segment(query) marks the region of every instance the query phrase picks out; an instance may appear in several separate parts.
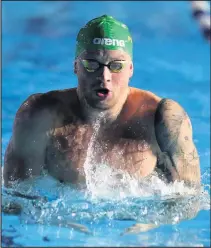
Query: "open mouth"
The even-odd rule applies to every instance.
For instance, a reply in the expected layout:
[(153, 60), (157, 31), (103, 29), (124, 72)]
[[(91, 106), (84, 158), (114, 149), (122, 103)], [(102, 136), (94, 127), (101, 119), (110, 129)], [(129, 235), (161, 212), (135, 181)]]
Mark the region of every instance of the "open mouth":
[(108, 96), (109, 92), (109, 90), (105, 88), (101, 89), (96, 90), (96, 93), (98, 97), (104, 97)]

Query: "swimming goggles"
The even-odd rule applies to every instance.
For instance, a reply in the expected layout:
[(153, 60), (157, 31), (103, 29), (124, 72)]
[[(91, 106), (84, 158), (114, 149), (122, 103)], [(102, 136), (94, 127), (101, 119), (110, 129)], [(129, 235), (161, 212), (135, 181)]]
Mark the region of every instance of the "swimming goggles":
[(100, 68), (104, 66), (108, 67), (111, 72), (116, 73), (120, 72), (124, 67), (126, 62), (127, 61), (122, 60), (118, 60), (112, 61), (107, 64), (105, 64), (101, 63), (96, 60), (90, 59), (82, 59), (81, 61), (85, 69), (89, 72), (94, 72), (98, 70)]

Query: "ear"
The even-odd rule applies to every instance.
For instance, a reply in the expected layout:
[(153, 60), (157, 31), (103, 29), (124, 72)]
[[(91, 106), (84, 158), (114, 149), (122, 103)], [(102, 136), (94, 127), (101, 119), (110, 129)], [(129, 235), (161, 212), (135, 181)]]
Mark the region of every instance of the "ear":
[(130, 67), (130, 79), (133, 75), (133, 71), (134, 67), (133, 66), (133, 62), (131, 60)]
[(74, 74), (77, 74), (77, 58), (74, 62)]

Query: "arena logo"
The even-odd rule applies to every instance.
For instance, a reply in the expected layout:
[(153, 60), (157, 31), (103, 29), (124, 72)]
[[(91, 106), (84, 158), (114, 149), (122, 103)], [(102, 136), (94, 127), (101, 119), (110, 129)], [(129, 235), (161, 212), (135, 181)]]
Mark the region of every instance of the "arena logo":
[(93, 40), (93, 44), (100, 45), (106, 45), (110, 46), (111, 45), (116, 46), (125, 47), (125, 41), (123, 40), (114, 39), (106, 38), (94, 38)]

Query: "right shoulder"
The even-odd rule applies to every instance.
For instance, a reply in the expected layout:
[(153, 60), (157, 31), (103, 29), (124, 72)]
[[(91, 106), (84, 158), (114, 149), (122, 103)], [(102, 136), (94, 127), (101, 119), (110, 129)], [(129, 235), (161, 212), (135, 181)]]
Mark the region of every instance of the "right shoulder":
[(75, 101), (76, 95), (75, 97), (76, 94), (74, 89), (68, 89), (66, 90), (59, 90), (51, 91), (44, 93), (39, 93), (31, 95), (22, 103), (17, 112), (15, 118), (15, 124), (16, 124), (29, 121), (30, 122), (33, 120), (39, 121), (39, 120), (43, 122), (44, 120), (49, 119), (53, 119), (59, 115), (67, 109), (70, 104), (71, 101)]
[[(48, 93), (38, 93), (36, 94), (30, 95), (21, 105), (18, 110), (16, 114), (16, 119), (23, 118), (23, 117), (28, 118), (32, 117), (35, 115), (39, 114), (44, 111), (46, 111), (50, 109), (52, 104), (53, 104), (53, 100)], [(54, 103), (55, 105), (55, 102)]]
[(30, 95), (21, 105), (17, 112), (17, 114), (22, 114), (20, 113), (26, 112), (30, 114), (34, 114), (39, 113), (45, 111), (52, 111), (57, 109), (62, 105), (68, 105), (68, 101), (72, 99), (75, 94), (73, 89), (69, 89), (65, 90), (57, 90), (51, 91), (44, 93), (38, 93)]
[(33, 123), (31, 122), (39, 123), (39, 121), (43, 121), (50, 118), (50, 119), (55, 115), (57, 106), (59, 105), (59, 101), (57, 98), (57, 94), (56, 94), (52, 92), (48, 92), (46, 93), (39, 93), (31, 95), (24, 101), (16, 112), (14, 126), (16, 127), (22, 124)]

